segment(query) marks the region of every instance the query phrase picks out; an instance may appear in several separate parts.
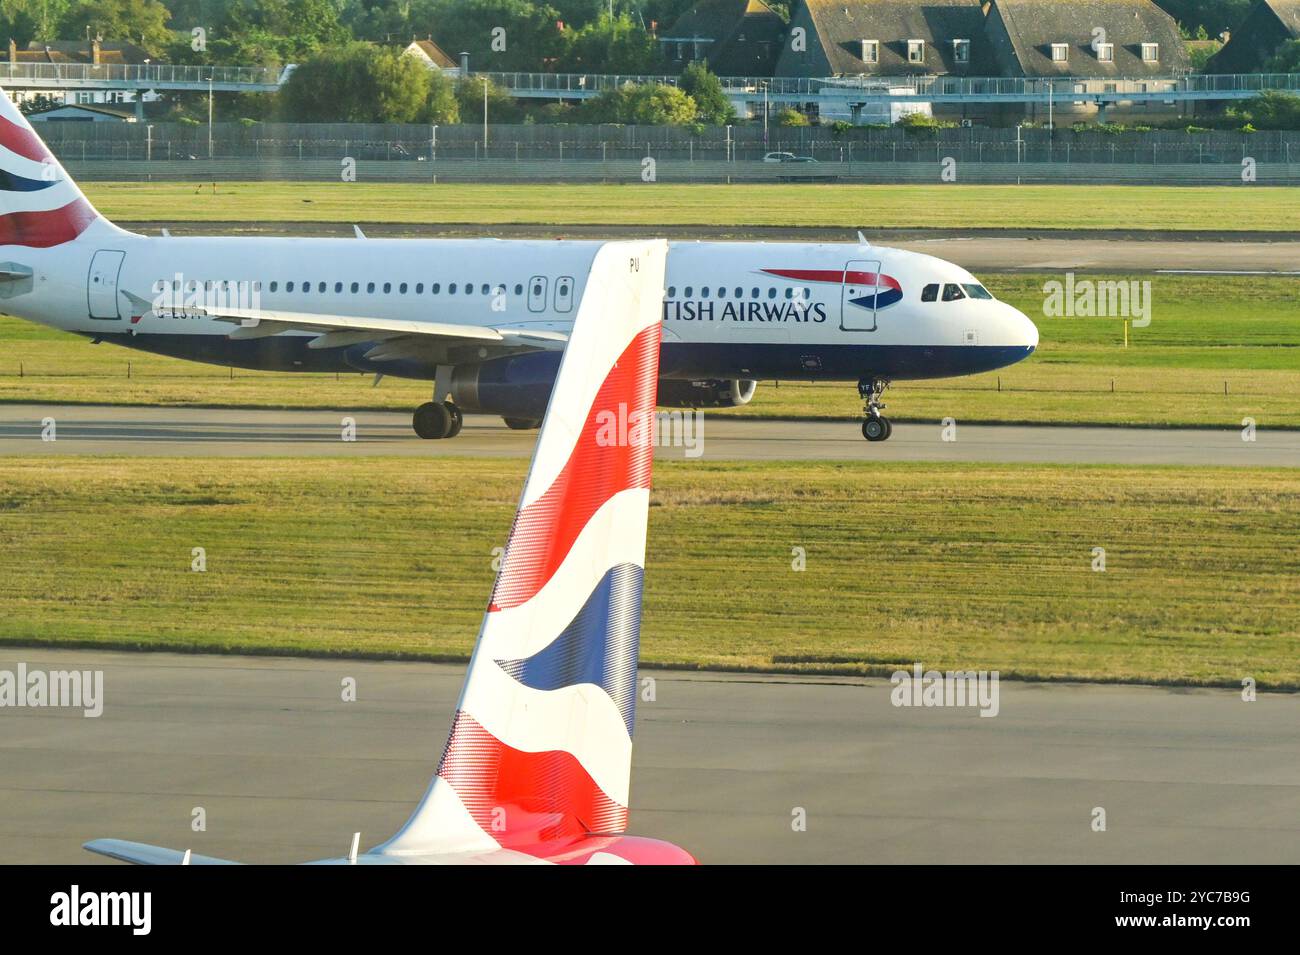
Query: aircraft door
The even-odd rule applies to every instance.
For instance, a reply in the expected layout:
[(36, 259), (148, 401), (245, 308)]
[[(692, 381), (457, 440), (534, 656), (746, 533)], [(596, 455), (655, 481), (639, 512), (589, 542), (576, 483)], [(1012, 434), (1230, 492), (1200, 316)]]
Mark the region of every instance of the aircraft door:
[(881, 262), (872, 260), (851, 260), (845, 264), (842, 286), (841, 329), (847, 331), (873, 332), (877, 331), (876, 304), (879, 287)]
[(118, 282), (125, 254), (121, 251), (111, 250), (100, 250), (93, 255), (88, 277), (88, 309), (90, 319), (115, 320), (122, 318), (119, 309)]
[(534, 276), (529, 280), (528, 293), (528, 308), (530, 312), (544, 312), (547, 304), (547, 291), (548, 281), (545, 276)]

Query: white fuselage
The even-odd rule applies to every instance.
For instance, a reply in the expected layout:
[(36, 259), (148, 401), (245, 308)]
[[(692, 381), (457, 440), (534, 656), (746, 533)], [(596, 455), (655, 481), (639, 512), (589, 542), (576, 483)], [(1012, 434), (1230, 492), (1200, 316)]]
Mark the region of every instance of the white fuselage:
[[(237, 301), (270, 311), (562, 330), (570, 327), (598, 242), (581, 241), (184, 237), (145, 237), (101, 224), (78, 241), (47, 249), (0, 249), (34, 270), (29, 290), (0, 301), (0, 309), (23, 318), (134, 347), (225, 364), (262, 367), (264, 351), (231, 339), (232, 324), (182, 309), (143, 309), (139, 302)], [(888, 248), (850, 244), (675, 242), (670, 247), (664, 306), (664, 375), (684, 377), (817, 378), (928, 378), (988, 370), (1025, 358), (1037, 345), (1037, 330), (1021, 312), (992, 298), (970, 297), (980, 282), (964, 269), (934, 257)], [(338, 366), (338, 348), (299, 352), (283, 369), (331, 370)], [(394, 374), (433, 378), (409, 363), (391, 369)], [(311, 341), (314, 332), (291, 330), (278, 337)]]

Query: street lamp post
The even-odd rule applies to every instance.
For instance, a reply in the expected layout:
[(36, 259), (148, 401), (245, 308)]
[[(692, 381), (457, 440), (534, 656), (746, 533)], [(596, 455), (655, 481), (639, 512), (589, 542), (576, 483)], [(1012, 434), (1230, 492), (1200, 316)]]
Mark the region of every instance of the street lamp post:
[(769, 84), (765, 81), (762, 85), (764, 93), (763, 120), (763, 140), (765, 152), (769, 143), (768, 138), (769, 94)]
[(208, 159), (213, 159), (213, 76), (210, 74), (208, 78), (209, 93), (208, 102)]

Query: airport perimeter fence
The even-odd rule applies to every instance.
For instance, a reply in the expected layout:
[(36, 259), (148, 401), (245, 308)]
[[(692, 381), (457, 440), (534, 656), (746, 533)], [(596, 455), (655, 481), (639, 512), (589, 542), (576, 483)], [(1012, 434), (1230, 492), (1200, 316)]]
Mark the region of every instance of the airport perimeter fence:
[[(826, 127), (770, 128), (765, 142), (761, 127), (709, 127), (699, 134), (680, 127), (517, 125), (434, 127), (417, 125), (221, 123), (212, 127), (177, 124), (50, 123), (40, 130), (58, 156), (79, 176), (88, 179), (340, 179), (345, 161), (356, 162), (358, 178), (399, 181), (620, 180), (643, 178), (645, 158), (653, 158), (657, 181), (775, 181), (788, 180), (923, 181), (937, 178), (939, 164), (956, 163), (958, 181), (1109, 181), (1200, 182), (1241, 181), (1243, 162), (1258, 168), (1258, 181), (1300, 182), (1300, 132), (1241, 132), (1166, 130), (1130, 132), (979, 128), (920, 131), (858, 127), (838, 132)], [(764, 163), (765, 154), (785, 152), (816, 162)]]

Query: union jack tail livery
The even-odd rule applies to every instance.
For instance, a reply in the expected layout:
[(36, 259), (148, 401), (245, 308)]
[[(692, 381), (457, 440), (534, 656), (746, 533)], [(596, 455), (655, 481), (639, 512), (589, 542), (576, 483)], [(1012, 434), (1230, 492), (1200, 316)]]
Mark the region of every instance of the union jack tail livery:
[[(499, 571), (438, 771), (421, 803), (397, 835), (375, 849), (345, 861), (367, 864), (471, 862), (691, 864), (694, 858), (669, 842), (626, 836), (646, 536), (667, 242), (655, 240), (605, 243), (594, 256)], [(181, 861), (181, 853), (110, 839), (86, 844), (89, 850), (135, 862)], [(189, 862), (217, 861), (193, 855)]]
[(506, 850), (550, 861), (691, 862), (689, 855), (670, 845), (626, 837), (641, 606), (666, 242), (606, 243), (595, 256), (442, 760), (424, 801), (398, 835), (375, 851), (388, 855)]
[(72, 242), (93, 227), (107, 231), (118, 231), (99, 215), (6, 94), (0, 89), (0, 245), (45, 249)]

